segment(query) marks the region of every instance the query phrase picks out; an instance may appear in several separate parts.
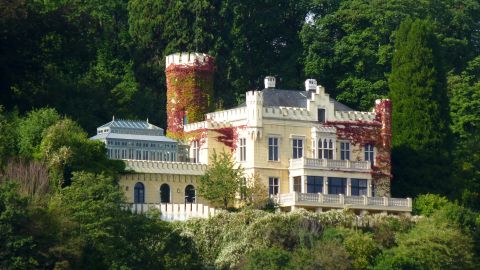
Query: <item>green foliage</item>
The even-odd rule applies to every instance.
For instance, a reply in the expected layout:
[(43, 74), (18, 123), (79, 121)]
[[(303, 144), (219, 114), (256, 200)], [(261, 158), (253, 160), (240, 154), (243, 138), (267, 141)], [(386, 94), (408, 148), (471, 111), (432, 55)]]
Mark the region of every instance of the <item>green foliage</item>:
[(332, 270), (341, 270), (352, 269), (351, 260), (347, 251), (341, 244), (335, 241), (320, 241), (313, 248), (309, 249), (302, 248), (294, 251), (288, 269), (309, 270), (319, 269)]
[(71, 172), (83, 170), (93, 172), (103, 172), (114, 175), (124, 169), (124, 165), (122, 161), (109, 160), (106, 155), (106, 150), (103, 142), (89, 140), (84, 130), (75, 122), (67, 118), (59, 121), (45, 130), (40, 146), (40, 154), (41, 158), (45, 158), (57, 180), (63, 180), (62, 184), (70, 184)]
[[(191, 238), (202, 259), (204, 265), (221, 269), (228, 268), (237, 268), (249, 262), (249, 254), (253, 254), (257, 251), (276, 247), (292, 252), (292, 260), (296, 262), (304, 261), (305, 265), (315, 266), (319, 264), (334, 266), (335, 262), (345, 269), (350, 269), (354, 264), (360, 269), (366, 263), (371, 264), (374, 256), (378, 253), (379, 245), (372, 240), (373, 236), (367, 232), (373, 227), (391, 223), (397, 219), (397, 226), (389, 226), (394, 230), (411, 226), (412, 220), (405, 218), (381, 216), (371, 216), (357, 217), (351, 213), (338, 211), (331, 211), (323, 213), (314, 213), (303, 210), (286, 213), (269, 213), (257, 210), (248, 210), (235, 213), (222, 212), (211, 218), (192, 220), (176, 224), (182, 235)], [(365, 233), (355, 231), (347, 229), (329, 229), (333, 227), (343, 227), (361, 229), (364, 225)], [(328, 254), (338, 254), (339, 258), (349, 258), (341, 263)], [(322, 254), (317, 258), (309, 258), (304, 254), (309, 250), (310, 254)], [(328, 236), (333, 232), (342, 238)], [(365, 246), (361, 243), (361, 241), (365, 241)]]
[(436, 37), (429, 22), (419, 20), (413, 21), (408, 19), (400, 25), (395, 37), (395, 52), (392, 63), (392, 72), (389, 77), (390, 96), (393, 104), (392, 123), (393, 144), (392, 155), (392, 165), (394, 178), (393, 185), (393, 192), (401, 196), (431, 192), (447, 192), (450, 179), (448, 166), (450, 157), (448, 103), (445, 84), (445, 77), (440, 62), (441, 56)]
[(71, 185), (61, 190), (60, 194), (52, 201), (51, 208), (61, 210), (63, 216), (68, 216), (76, 225), (72, 228), (73, 234), (81, 237), (85, 240), (81, 268), (87, 269), (138, 269), (142, 268), (157, 269), (197, 269), (199, 265), (198, 259), (188, 240), (181, 237), (177, 234), (164, 222), (141, 215), (134, 215), (125, 210), (125, 204), (123, 192), (115, 181), (109, 177), (82, 172), (73, 174)]
[(15, 120), (14, 116), (6, 114), (3, 110), (3, 108), (0, 104), (0, 166), (4, 165), (5, 162), (16, 154), (17, 150), (16, 144), (17, 144), (15, 125)]
[(434, 212), (446, 206), (449, 202), (447, 198), (439, 195), (431, 194), (424, 194), (426, 195), (421, 195), (415, 198), (413, 205), (413, 213), (417, 215), (431, 216)]
[(460, 75), (451, 74), (448, 81), (452, 121), (451, 128), (456, 139), (454, 152), (454, 177), (456, 184), (456, 194), (464, 204), (477, 210), (480, 210), (480, 147), (478, 143), (480, 139), (480, 76), (478, 75), (480, 70), (480, 57), (477, 57), (469, 62), (466, 69)]
[(476, 32), (479, 27), (480, 4), (472, 0), (450, 1), (442, 0), (438, 1), (382, 0), (367, 1), (363, 0), (344, 0), (340, 1), (322, 0), (313, 0), (311, 5), (309, 14), (300, 34), (304, 50), (304, 71), (307, 76), (317, 78), (329, 91), (341, 101), (355, 108), (369, 110), (373, 105), (375, 98), (384, 97), (388, 94), (387, 76), (390, 72), (394, 50), (393, 44), (395, 32), (403, 20), (407, 18), (430, 18), (433, 29), (441, 44), (445, 49), (445, 70), (461, 71), (466, 62), (479, 54), (478, 39)]
[(273, 247), (267, 249), (257, 250), (253, 252), (249, 257), (248, 261), (244, 269), (249, 270), (273, 270), (292, 269), (288, 265), (291, 258), (291, 254), (283, 249), (277, 247)]
[(474, 255), (473, 252), (472, 239), (468, 236), (464, 234), (457, 228), (445, 226), (439, 226), (438, 223), (429, 222), (429, 220), (423, 220), (418, 223), (414, 229), (407, 233), (400, 236), (398, 242), (398, 246), (387, 251), (379, 259), (375, 269), (475, 269), (473, 259)]
[(19, 121), (18, 132), (18, 147), (20, 156), (28, 158), (34, 157), (39, 155), (40, 149), (40, 144), (42, 139), (43, 133), (46, 129), (54, 124), (60, 120), (60, 116), (55, 109), (49, 108), (42, 108), (44, 109), (34, 110), (29, 112), (26, 117)]
[(33, 237), (26, 232), (26, 227), (28, 227), (30, 214), (28, 208), (28, 199), (17, 194), (18, 187), (14, 183), (8, 182), (2, 184), (0, 181), (0, 267), (3, 269), (30, 269), (35, 267), (39, 264), (34, 255), (35, 245)]
[(243, 173), (243, 170), (235, 164), (231, 155), (225, 152), (218, 154), (215, 151), (212, 156), (211, 162), (205, 174), (200, 177), (199, 185), (198, 187), (199, 195), (213, 203), (223, 206), (225, 210), (235, 198), (236, 195), (240, 190)]

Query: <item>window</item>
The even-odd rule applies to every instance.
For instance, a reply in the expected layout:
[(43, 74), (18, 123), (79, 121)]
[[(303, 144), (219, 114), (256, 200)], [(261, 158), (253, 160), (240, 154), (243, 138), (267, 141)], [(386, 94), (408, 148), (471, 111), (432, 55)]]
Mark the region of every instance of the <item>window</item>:
[(325, 159), (333, 159), (333, 143), (332, 139), (326, 140), (328, 139), (324, 139), (322, 142), (322, 139), (319, 139), (318, 144), (318, 158), (320, 159), (324, 158)]
[(245, 161), (246, 159), (246, 139), (244, 138), (240, 138), (239, 141), (239, 160), (241, 161)]
[(134, 159), (134, 153), (133, 149), (129, 149), (128, 152), (128, 159)]
[(199, 161), (199, 142), (198, 140), (194, 140), (193, 142), (192, 140), (192, 162), (194, 163), (198, 163)]
[(279, 178), (275, 177), (269, 177), (269, 195), (275, 195), (279, 193)]
[(326, 120), (325, 115), (325, 109), (318, 109), (318, 122), (323, 123), (325, 123)]
[(350, 143), (348, 142), (342, 142), (340, 143), (341, 153), (341, 160), (350, 160)]
[(367, 180), (365, 179), (351, 179), (351, 195), (354, 196), (358, 196), (367, 195)]
[(322, 193), (323, 191), (323, 177), (319, 176), (307, 176), (307, 193)]
[(271, 161), (277, 161), (279, 160), (278, 153), (278, 141), (279, 139), (275, 137), (269, 137), (268, 140), (268, 160)]
[(160, 202), (163, 203), (170, 203), (170, 188), (168, 184), (162, 184), (160, 188)]
[(365, 147), (365, 161), (370, 161), (372, 165), (374, 162), (374, 145), (372, 144), (366, 144)]
[(345, 194), (346, 188), (346, 178), (329, 177), (328, 180), (328, 194)]
[(143, 204), (145, 201), (145, 189), (143, 183), (139, 182), (137, 182), (134, 187), (134, 203), (139, 203)]
[(303, 139), (293, 139), (293, 158), (295, 159), (304, 157), (303, 156)]
[(196, 197), (196, 193), (195, 189), (193, 185), (187, 185), (185, 189), (185, 203), (195, 203)]
[(127, 150), (126, 149), (122, 149), (121, 152), (121, 157), (122, 159), (126, 159), (127, 157)]
[(296, 192), (301, 192), (301, 176), (297, 176), (293, 178), (293, 191)]
[(136, 158), (137, 160), (141, 160), (141, 151), (140, 150), (136, 150)]
[(148, 160), (149, 154), (149, 152), (145, 150), (143, 152), (143, 160)]

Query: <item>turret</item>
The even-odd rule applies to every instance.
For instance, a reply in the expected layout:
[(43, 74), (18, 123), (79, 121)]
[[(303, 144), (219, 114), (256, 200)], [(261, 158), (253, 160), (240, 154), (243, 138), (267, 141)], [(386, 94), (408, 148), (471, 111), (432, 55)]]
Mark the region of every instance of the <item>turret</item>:
[(212, 106), (212, 102), (214, 75), (215, 66), (214, 65), (214, 58), (206, 54), (182, 52), (169, 55), (166, 58), (166, 63), (167, 99), (167, 136), (177, 139), (184, 139), (183, 126), (188, 123), (198, 122), (203, 120), (205, 114), (209, 112)]

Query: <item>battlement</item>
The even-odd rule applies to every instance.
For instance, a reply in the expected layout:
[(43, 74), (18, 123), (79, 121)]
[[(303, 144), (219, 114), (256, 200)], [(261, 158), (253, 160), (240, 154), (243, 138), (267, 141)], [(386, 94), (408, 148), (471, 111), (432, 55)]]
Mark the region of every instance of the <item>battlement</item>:
[(180, 53), (176, 53), (166, 56), (166, 68), (168, 68), (171, 64), (180, 65), (186, 65), (190, 66), (197, 65), (201, 65), (206, 64), (213, 59), (213, 57), (209, 55), (203, 53), (191, 52), (178, 52)]
[(298, 120), (311, 121), (311, 115), (307, 108), (289, 107), (264, 107), (263, 110), (263, 115), (264, 117), (275, 118), (285, 118), (293, 120)]
[(373, 112), (369, 112), (351, 111), (336, 111), (335, 114), (335, 120), (338, 121), (365, 121), (369, 122), (374, 120), (376, 116), (377, 115)]
[(218, 122), (223, 122), (223, 121), (227, 122), (241, 120), (246, 119), (247, 115), (247, 107), (237, 107), (239, 108), (234, 108), (232, 109), (219, 111), (206, 114), (206, 119), (208, 120), (212, 120)]

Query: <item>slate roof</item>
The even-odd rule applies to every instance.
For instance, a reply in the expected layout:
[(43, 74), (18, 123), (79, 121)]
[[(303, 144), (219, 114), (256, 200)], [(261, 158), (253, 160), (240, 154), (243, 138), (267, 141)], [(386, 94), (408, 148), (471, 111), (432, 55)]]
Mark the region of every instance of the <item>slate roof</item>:
[[(311, 93), (306, 91), (290, 90), (268, 88), (261, 90), (263, 93), (263, 107), (292, 107), (307, 108), (307, 101), (310, 97)], [(355, 111), (346, 105), (339, 102), (332, 98), (329, 100), (334, 103), (335, 111)], [(242, 107), (247, 104), (243, 103), (237, 107)]]
[(99, 127), (99, 128), (112, 127), (124, 128), (139, 129), (149, 129), (164, 130), (159, 127), (151, 124), (146, 121), (128, 120), (123, 120), (119, 119), (121, 120), (113, 120)]
[(90, 138), (90, 139), (94, 140), (105, 139), (118, 139), (135, 140), (146, 141), (165, 142), (169, 142), (176, 143), (176, 141), (165, 136), (140, 135), (134, 134), (122, 134), (114, 133), (108, 132), (110, 133), (104, 133), (98, 134)]

